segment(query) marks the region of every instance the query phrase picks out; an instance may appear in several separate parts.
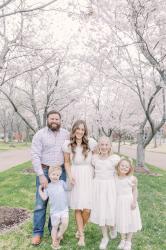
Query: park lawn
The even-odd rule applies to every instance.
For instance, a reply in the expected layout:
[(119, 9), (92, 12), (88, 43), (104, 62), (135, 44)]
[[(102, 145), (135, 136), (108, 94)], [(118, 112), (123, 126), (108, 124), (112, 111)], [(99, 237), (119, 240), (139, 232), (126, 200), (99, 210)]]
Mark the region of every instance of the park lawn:
[(5, 143), (1, 141), (0, 144), (0, 152), (3, 151), (17, 149), (22, 149), (26, 148), (30, 146), (30, 143), (24, 143), (26, 142), (20, 143), (15, 142), (9, 143)]
[[(143, 225), (142, 231), (135, 234), (133, 241), (133, 250), (162, 250), (166, 249), (166, 239), (165, 235), (166, 229), (165, 224), (166, 212), (165, 208), (166, 202), (165, 192), (166, 182), (166, 172), (148, 165), (151, 170), (162, 175), (157, 177), (137, 174), (139, 186), (139, 203), (142, 217)], [(32, 213), (34, 205), (35, 181), (35, 174), (24, 174), (22, 170), (32, 165), (28, 162), (17, 166), (0, 174), (0, 206), (19, 207), (26, 208)], [(32, 220), (30, 220), (17, 228), (9, 232), (0, 235), (0, 249), (7, 250), (28, 250), (32, 249), (43, 250), (51, 250), (51, 239), (46, 228), (43, 240), (40, 246), (36, 247), (31, 246), (31, 242)], [(73, 250), (77, 249), (92, 250), (98, 250), (101, 237), (100, 229), (95, 225), (89, 223), (86, 228), (85, 232), (86, 240), (86, 247), (82, 248), (77, 248), (77, 242), (74, 236), (75, 232), (75, 227), (73, 213), (71, 212), (69, 227), (65, 235), (62, 245), (62, 250)], [(118, 238), (109, 243), (108, 250), (116, 250), (119, 240), (119, 235)]]

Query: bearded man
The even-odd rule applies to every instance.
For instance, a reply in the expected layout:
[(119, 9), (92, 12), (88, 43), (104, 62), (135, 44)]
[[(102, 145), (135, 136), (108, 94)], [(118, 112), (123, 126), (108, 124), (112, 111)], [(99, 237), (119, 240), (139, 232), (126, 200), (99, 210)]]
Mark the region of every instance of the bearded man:
[[(36, 178), (36, 203), (34, 211), (33, 222), (33, 232), (32, 245), (39, 245), (44, 232), (44, 228), (46, 217), (46, 212), (48, 200), (43, 202), (39, 194), (39, 184), (44, 188), (46, 188), (48, 184), (49, 180), (48, 173), (49, 166), (62, 165), (62, 172), (61, 179), (65, 181), (66, 179), (66, 174), (64, 168), (64, 158), (62, 148), (62, 144), (63, 146), (65, 140), (69, 139), (69, 132), (65, 129), (61, 128), (61, 116), (59, 112), (52, 110), (47, 115), (47, 126), (39, 130), (34, 136), (32, 142), (32, 148), (31, 152), (32, 160), (33, 167), (37, 175)], [(49, 219), (49, 230), (51, 230), (51, 223)]]

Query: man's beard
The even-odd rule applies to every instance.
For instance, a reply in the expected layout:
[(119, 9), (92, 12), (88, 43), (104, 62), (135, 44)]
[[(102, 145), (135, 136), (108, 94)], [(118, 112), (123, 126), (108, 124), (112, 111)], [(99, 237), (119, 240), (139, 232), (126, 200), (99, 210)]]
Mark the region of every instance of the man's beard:
[[(57, 126), (56, 127), (52, 126), (52, 122), (50, 125), (48, 122), (47, 126), (54, 132), (54, 131), (58, 131), (59, 130), (61, 125), (60, 124), (56, 124)], [(54, 122), (54, 124), (55, 124), (55, 123)]]

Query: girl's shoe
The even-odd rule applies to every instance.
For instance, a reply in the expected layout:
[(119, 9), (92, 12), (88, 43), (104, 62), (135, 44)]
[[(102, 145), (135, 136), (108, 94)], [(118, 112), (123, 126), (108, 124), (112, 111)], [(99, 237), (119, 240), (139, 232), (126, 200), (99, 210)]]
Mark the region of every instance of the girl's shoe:
[(75, 234), (75, 236), (78, 240), (80, 236), (79, 231), (78, 230)]
[(126, 241), (125, 240), (121, 240), (120, 244), (118, 245), (117, 249), (124, 249)]
[(131, 250), (131, 242), (130, 241), (126, 241), (125, 244), (124, 248), (122, 249), (127, 250)]
[(107, 247), (109, 240), (109, 238), (102, 238), (102, 239), (100, 243), (99, 248), (101, 250), (105, 250)]
[(109, 235), (111, 239), (115, 239), (117, 237), (117, 233), (116, 229), (112, 229), (114, 230), (110, 230)]
[(61, 248), (60, 244), (59, 246), (57, 246), (51, 245), (52, 249), (57, 250)]
[(78, 246), (83, 247), (85, 246), (84, 234), (79, 234), (79, 237)]
[(52, 249), (57, 250), (61, 248), (61, 247), (58, 242), (56, 243), (51, 245)]

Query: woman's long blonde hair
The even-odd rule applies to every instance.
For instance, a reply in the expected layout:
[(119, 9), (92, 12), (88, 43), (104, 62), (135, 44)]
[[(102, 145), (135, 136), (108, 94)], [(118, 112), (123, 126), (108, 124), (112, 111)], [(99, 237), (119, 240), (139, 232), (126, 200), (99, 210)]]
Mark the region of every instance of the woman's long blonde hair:
[(85, 158), (87, 157), (88, 153), (90, 150), (88, 143), (88, 131), (86, 123), (84, 120), (77, 120), (73, 125), (70, 136), (70, 142), (69, 146), (71, 146), (71, 150), (74, 156), (75, 154), (75, 150), (76, 146), (77, 146), (75, 133), (79, 126), (80, 125), (82, 124), (83, 125), (85, 130), (82, 140), (81, 146), (83, 147), (83, 151), (82, 152)]

